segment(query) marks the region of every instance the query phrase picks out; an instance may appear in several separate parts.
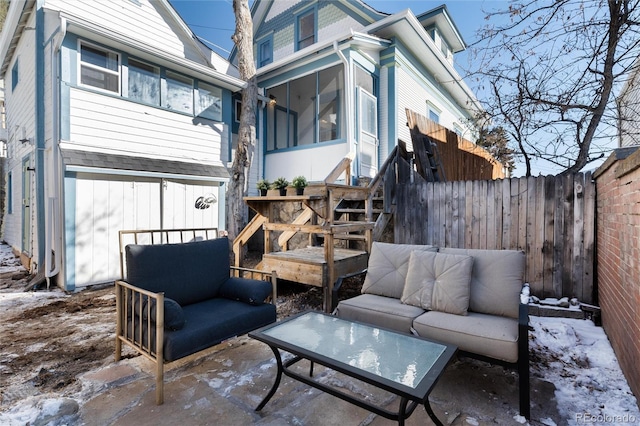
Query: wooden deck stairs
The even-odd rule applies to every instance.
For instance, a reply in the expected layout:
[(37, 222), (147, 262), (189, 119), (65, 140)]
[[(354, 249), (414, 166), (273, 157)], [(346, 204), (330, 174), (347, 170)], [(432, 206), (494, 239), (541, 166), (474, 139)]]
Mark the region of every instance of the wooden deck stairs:
[[(379, 172), (367, 185), (357, 186), (336, 183), (343, 175), (345, 182), (351, 182), (351, 164), (354, 155), (347, 155), (329, 174), (323, 182), (309, 184), (303, 195), (270, 195), (259, 197), (245, 197), (245, 202), (257, 214), (235, 239), (233, 245), (236, 266), (241, 266), (243, 247), (256, 232), (264, 231), (264, 254), (256, 269), (270, 272), (275, 271), (279, 279), (292, 281), (323, 288), (325, 311), (329, 312), (334, 304), (332, 290), (338, 276), (352, 273), (366, 268), (372, 243), (383, 240), (387, 227), (392, 223), (396, 207), (396, 189), (399, 184), (411, 183), (416, 179), (444, 181), (444, 173), (437, 147), (429, 137), (419, 132), (415, 126), (411, 131), (414, 150), (409, 152), (405, 143), (401, 139), (381, 166)], [(278, 223), (278, 203), (301, 203), (303, 210), (288, 223)], [(295, 247), (290, 247), (293, 236), (307, 233), (308, 239), (304, 247), (300, 247), (299, 240)]]

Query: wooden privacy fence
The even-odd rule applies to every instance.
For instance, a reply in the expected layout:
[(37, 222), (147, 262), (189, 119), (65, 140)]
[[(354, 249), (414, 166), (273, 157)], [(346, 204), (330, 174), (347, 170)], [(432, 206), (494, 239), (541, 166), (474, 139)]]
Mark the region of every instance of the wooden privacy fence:
[(590, 173), (561, 176), (547, 176), (486, 181), (426, 182), (421, 180), (414, 183), (399, 183), (396, 188), (396, 208), (394, 232), (396, 242), (432, 245), (459, 248), (488, 249), (515, 249), (525, 251), (527, 260), (525, 280), (530, 283), (533, 294), (541, 298), (570, 296), (578, 298), (581, 302), (594, 303), (595, 217), (595, 186)]

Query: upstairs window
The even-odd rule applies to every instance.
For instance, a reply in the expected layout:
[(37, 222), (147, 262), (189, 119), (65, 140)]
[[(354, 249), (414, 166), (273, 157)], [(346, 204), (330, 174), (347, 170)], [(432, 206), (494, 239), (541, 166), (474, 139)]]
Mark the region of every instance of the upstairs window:
[(80, 84), (115, 93), (120, 93), (119, 54), (91, 45), (80, 43)]
[(300, 50), (313, 44), (316, 42), (316, 15), (315, 10), (311, 10), (298, 16), (296, 29), (297, 35), (297, 50)]
[(159, 68), (133, 59), (129, 59), (128, 64), (128, 97), (133, 100), (152, 105), (160, 105), (160, 72)]
[(173, 110), (191, 114), (193, 113), (193, 80), (189, 78), (167, 70), (165, 79), (162, 80), (162, 106), (166, 107)]
[(11, 74), (11, 78), (12, 92), (16, 87), (19, 81), (19, 62), (17, 59), (12, 68)]
[(258, 67), (262, 67), (268, 64), (273, 62), (273, 48), (272, 39), (268, 39), (260, 42), (258, 46)]
[(222, 89), (203, 83), (199, 83), (198, 89), (195, 115), (200, 117), (218, 121), (222, 121)]
[(429, 102), (427, 107), (428, 109), (428, 116), (430, 120), (436, 123), (440, 123), (440, 113), (442, 112)]

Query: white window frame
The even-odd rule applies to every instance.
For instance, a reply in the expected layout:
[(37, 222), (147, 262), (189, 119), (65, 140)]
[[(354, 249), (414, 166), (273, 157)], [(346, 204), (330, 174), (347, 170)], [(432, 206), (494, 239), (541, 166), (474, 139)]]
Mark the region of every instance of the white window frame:
[[(440, 124), (440, 122), (442, 111), (438, 108), (431, 102), (427, 100), (427, 118), (428, 118), (438, 124)], [(431, 118), (432, 113), (438, 117), (438, 120), (436, 121)]]
[[(77, 54), (78, 59), (77, 64), (77, 83), (79, 87), (83, 87), (99, 91), (104, 93), (122, 95), (122, 63), (121, 65), (122, 58), (121, 54), (113, 50), (105, 48), (96, 44), (78, 39)], [(117, 76), (118, 88), (117, 92), (82, 83), (82, 68), (83, 66)], [(117, 70), (115, 71), (88, 63), (82, 61), (82, 46), (90, 47), (94, 49), (99, 50), (116, 55), (117, 59)]]

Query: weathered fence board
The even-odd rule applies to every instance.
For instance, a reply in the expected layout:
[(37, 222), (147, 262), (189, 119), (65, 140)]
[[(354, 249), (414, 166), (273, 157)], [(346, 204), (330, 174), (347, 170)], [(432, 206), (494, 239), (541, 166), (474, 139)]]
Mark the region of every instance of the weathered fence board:
[(547, 176), (485, 181), (424, 182), (420, 178), (411, 184), (398, 184), (394, 240), (399, 243), (430, 244), (438, 246), (483, 249), (507, 249), (524, 250), (527, 261), (525, 280), (530, 283), (534, 295), (542, 298), (570, 296), (587, 303), (594, 303), (595, 188), (591, 173), (560, 176)]

